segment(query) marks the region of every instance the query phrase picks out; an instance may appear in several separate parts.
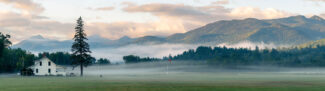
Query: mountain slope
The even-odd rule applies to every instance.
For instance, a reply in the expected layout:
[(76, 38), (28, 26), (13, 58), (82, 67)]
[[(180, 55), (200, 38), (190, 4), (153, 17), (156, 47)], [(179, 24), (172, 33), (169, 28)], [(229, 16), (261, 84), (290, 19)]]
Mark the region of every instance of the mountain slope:
[(215, 22), (188, 32), (181, 34), (177, 34), (167, 37), (168, 42), (180, 43), (178, 42), (195, 44), (204, 43), (215, 43), (215, 44), (227, 42), (230, 43), (236, 43), (245, 40), (256, 42), (260, 42), (292, 45), (304, 43), (310, 41), (317, 40), (325, 37), (325, 20), (317, 16), (314, 16), (310, 18), (307, 18), (303, 16), (294, 16), (290, 17), (277, 19), (265, 20), (261, 20), (250, 18), (242, 20), (221, 21)]
[(39, 35), (31, 37), (28, 39), (24, 40), (17, 44), (11, 47), (14, 48), (21, 48), (32, 51), (46, 50), (50, 51), (59, 49), (63, 49), (62, 50), (70, 47), (72, 43), (73, 42), (68, 40), (66, 41), (62, 41), (47, 39), (41, 36), (42, 35)]
[[(257, 29), (265, 27), (270, 25), (269, 23), (259, 20), (250, 18), (248, 19), (242, 20), (222, 21), (217, 22), (213, 23), (207, 25), (191, 31), (187, 32), (188, 33), (173, 35), (168, 37), (168, 40), (172, 42), (182, 42), (182, 41), (186, 43), (204, 43), (209, 42), (220, 43), (238, 40), (240, 40), (243, 38), (238, 39), (238, 38), (248, 34), (248, 33), (253, 32)], [(182, 38), (180, 39), (174, 39), (176, 38)]]
[[(69, 40), (61, 41), (49, 39), (45, 38), (40, 35), (36, 35), (38, 36), (33, 36), (27, 39), (22, 41), (17, 44), (13, 45), (12, 48), (20, 48), (32, 51), (65, 51), (70, 50), (73, 40)], [(92, 35), (94, 36), (89, 36), (87, 40), (91, 48), (97, 48), (112, 47), (116, 47), (128, 44), (130, 42), (135, 40), (126, 36), (121, 38), (117, 40), (112, 40), (105, 38), (101, 37), (98, 35)]]

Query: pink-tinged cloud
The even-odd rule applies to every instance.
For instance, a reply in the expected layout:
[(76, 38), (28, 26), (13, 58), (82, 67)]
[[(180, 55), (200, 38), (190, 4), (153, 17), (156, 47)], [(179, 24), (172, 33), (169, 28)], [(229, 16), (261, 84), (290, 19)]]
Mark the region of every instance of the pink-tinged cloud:
[(104, 7), (94, 8), (90, 8), (90, 7), (86, 9), (92, 10), (101, 11), (110, 11), (115, 9), (115, 7), (106, 6), (108, 7)]
[(99, 8), (96, 8), (96, 10), (107, 11), (114, 10), (114, 7), (103, 7)]
[(229, 4), (229, 0), (218, 0), (220, 1), (213, 2), (213, 4), (222, 5), (224, 5)]
[(0, 0), (0, 3), (5, 3), (11, 5), (15, 8), (22, 10), (24, 13), (31, 14), (36, 14), (40, 13), (44, 11), (44, 9), (41, 5), (36, 3), (31, 0)]
[(177, 23), (177, 21), (173, 22), (174, 23), (161, 21), (160, 22), (142, 23), (126, 22), (122, 22), (104, 23), (100, 22), (88, 23), (86, 29), (90, 31), (87, 32), (91, 35), (96, 34), (98, 34), (104, 37), (113, 39), (117, 39), (123, 36), (138, 37), (140, 37), (150, 35), (165, 36), (170, 35), (176, 33), (182, 32), (186, 32), (182, 24)]
[[(140, 5), (134, 3), (128, 2), (124, 2), (122, 10), (128, 13), (149, 13), (158, 18), (157, 20), (153, 21), (138, 23), (140, 22), (130, 22), (126, 21), (122, 22), (113, 22), (109, 23), (103, 22), (89, 22), (85, 19), (85, 28), (88, 35), (100, 34), (103, 37), (114, 39), (120, 38), (122, 36), (139, 37), (151, 35), (162, 36), (166, 36), (171, 35), (177, 33), (183, 33), (199, 27), (209, 23), (214, 22), (220, 20), (225, 20), (247, 18), (251, 18), (268, 19), (286, 17), (292, 14), (271, 8), (267, 9), (262, 9), (251, 7), (243, 7), (232, 9), (222, 6), (214, 4), (203, 6), (198, 7), (181, 4), (165, 4), (155, 3)], [(37, 14), (29, 15), (12, 12), (0, 12), (0, 30), (13, 35), (13, 40), (18, 41), (22, 40), (34, 35), (42, 35), (45, 37), (57, 39), (71, 39), (74, 32), (74, 27), (75, 23), (63, 23), (53, 20), (49, 20), (45, 17), (40, 16)], [(4, 1), (9, 2), (6, 0), (2, 0)], [(20, 1), (15, 1), (16, 3)]]
[(41, 20), (39, 19), (44, 19), (38, 16), (28, 15), (12, 12), (0, 12), (0, 32), (12, 34), (12, 38), (11, 40), (15, 43), (18, 41), (20, 41), (34, 35), (42, 35), (49, 38), (58, 39), (69, 39), (74, 31), (73, 29), (74, 25), (74, 24), (65, 23), (61, 23), (56, 21), (46, 20)]
[(229, 16), (231, 16), (235, 18), (251, 18), (266, 19), (270, 19), (286, 17), (294, 15), (293, 14), (286, 12), (278, 10), (271, 8), (263, 9), (251, 7), (238, 7), (240, 8), (236, 8), (232, 10), (229, 14)]
[(308, 1), (321, 2), (325, 2), (325, 0), (306, 0)]
[[(204, 24), (218, 20), (225, 19), (231, 19), (225, 14), (231, 10), (227, 9), (221, 6), (214, 6), (195, 7), (182, 4), (162, 4), (156, 3), (141, 5), (136, 5), (128, 2), (127, 7), (126, 7), (122, 9), (126, 12), (133, 13), (149, 13), (157, 17), (162, 21), (167, 21), (171, 22), (175, 21), (179, 21), (182, 23), (186, 30), (186, 31), (191, 30), (200, 26), (203, 26)], [(191, 25), (189, 26), (185, 26), (186, 25)]]
[[(220, 20), (240, 19), (245, 18), (249, 18), (268, 19), (286, 17), (291, 15), (293, 14), (289, 13), (271, 8), (266, 9), (262, 9), (251, 7), (242, 7), (231, 9), (218, 5), (215, 5), (216, 2), (210, 5), (198, 7), (190, 6), (182, 4), (166, 4), (154, 3), (141, 5), (137, 5), (133, 3), (128, 2), (126, 7), (122, 9), (126, 12), (133, 13), (149, 13), (153, 15), (158, 17), (161, 20), (167, 21), (174, 22), (178, 21), (178, 23), (181, 23), (185, 29), (184, 31), (189, 31), (193, 29), (197, 28), (206, 24)], [(223, 0), (218, 2), (220, 3), (218, 4), (224, 4), (229, 3), (228, 0)]]

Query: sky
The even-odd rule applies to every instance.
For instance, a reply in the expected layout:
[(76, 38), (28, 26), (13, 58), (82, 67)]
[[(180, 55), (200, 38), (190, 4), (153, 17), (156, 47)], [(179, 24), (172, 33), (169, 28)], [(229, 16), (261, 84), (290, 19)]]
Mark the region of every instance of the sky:
[(183, 33), (205, 25), (209, 23), (221, 20), (226, 20), (250, 18), (265, 19), (269, 19), (280, 18), (298, 15), (304, 15), (308, 17), (315, 15), (325, 18), (325, 0), (0, 0), (0, 32), (12, 35), (11, 41), (15, 44), (32, 36), (41, 35), (46, 38), (60, 40), (65, 40), (72, 39), (74, 32), (74, 28), (76, 24), (76, 20), (81, 16), (85, 23), (85, 30), (88, 36), (97, 35), (111, 39), (117, 39), (124, 36), (128, 36), (133, 38), (151, 35), (158, 36), (168, 36), (177, 33)]

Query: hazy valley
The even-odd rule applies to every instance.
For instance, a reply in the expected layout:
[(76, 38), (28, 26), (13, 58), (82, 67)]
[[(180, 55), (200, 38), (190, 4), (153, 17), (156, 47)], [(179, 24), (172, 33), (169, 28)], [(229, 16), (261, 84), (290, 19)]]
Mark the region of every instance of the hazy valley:
[[(224, 46), (234, 48), (247, 48), (254, 49), (256, 45), (263, 49), (266, 48), (270, 49), (273, 48), (294, 48), (295, 46), (302, 47), (316, 46), (316, 43), (308, 43), (313, 41), (320, 42), (325, 36), (325, 20), (318, 16), (313, 16), (309, 18), (301, 15), (284, 18), (260, 20), (251, 18), (240, 20), (217, 21), (185, 33), (174, 34), (166, 37), (156, 36), (147, 36), (136, 38), (132, 38), (125, 36), (115, 40), (104, 38), (98, 35), (92, 35), (88, 37), (88, 41), (95, 57), (104, 57), (109, 58), (116, 62), (122, 61), (122, 56), (132, 54), (147, 57), (154, 57), (161, 58), (170, 54), (175, 55), (179, 54), (188, 49), (194, 49), (199, 46)], [(73, 41), (71, 40), (60, 41), (52, 39), (45, 38), (40, 35), (36, 35), (20, 42), (12, 46), (12, 48), (20, 48), (25, 49), (34, 53), (45, 52), (54, 52), (58, 51), (69, 52)], [(317, 44), (322, 45), (325, 43), (317, 43)]]

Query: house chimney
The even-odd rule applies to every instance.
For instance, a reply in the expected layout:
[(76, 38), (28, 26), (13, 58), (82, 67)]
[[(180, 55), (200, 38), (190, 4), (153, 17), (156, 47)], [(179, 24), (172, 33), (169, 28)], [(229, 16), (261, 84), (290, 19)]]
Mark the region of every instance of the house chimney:
[(43, 53), (43, 57), (47, 57), (45, 53)]

